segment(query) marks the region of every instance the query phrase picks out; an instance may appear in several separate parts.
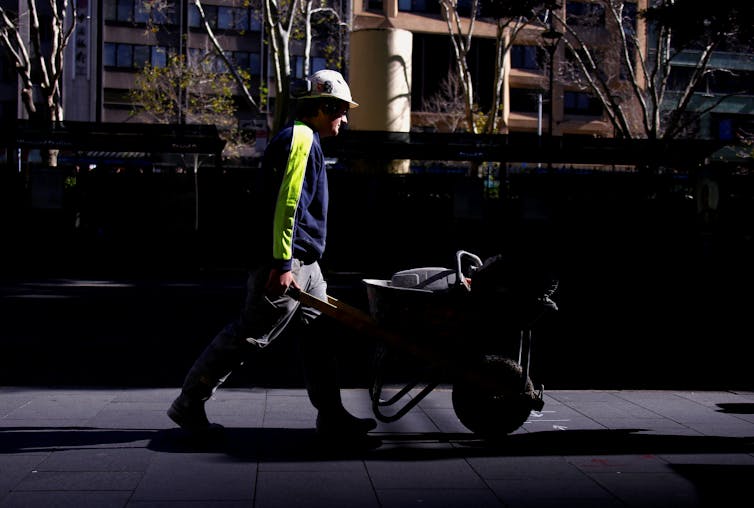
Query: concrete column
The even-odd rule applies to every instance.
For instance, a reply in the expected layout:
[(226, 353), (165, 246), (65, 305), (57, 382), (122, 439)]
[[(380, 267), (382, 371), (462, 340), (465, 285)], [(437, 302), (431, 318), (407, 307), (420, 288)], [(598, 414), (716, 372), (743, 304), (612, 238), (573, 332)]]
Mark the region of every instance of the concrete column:
[(399, 132), (410, 132), (411, 96), (411, 73), (412, 33), (403, 29), (381, 28), (354, 31), (351, 35), (350, 46), (349, 79), (353, 97), (361, 105), (349, 113), (349, 128), (357, 130), (369, 130)]
[[(361, 105), (349, 113), (348, 129), (363, 131), (375, 131), (399, 133), (409, 133), (411, 126), (411, 79), (412, 33), (406, 30), (391, 28), (360, 29), (351, 33), (350, 44), (349, 80), (353, 98)], [(409, 166), (409, 160), (399, 161), (364, 161), (363, 170), (373, 171), (406, 172)]]

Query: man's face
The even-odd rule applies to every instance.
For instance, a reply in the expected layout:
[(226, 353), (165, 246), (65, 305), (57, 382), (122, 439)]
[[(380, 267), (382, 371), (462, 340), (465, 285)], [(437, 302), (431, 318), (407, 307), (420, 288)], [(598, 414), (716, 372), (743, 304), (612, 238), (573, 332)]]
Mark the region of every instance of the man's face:
[(319, 110), (319, 114), (315, 119), (315, 127), (321, 138), (335, 136), (339, 134), (341, 123), (347, 123), (347, 119), (346, 115), (351, 106), (345, 101), (338, 101), (324, 104)]

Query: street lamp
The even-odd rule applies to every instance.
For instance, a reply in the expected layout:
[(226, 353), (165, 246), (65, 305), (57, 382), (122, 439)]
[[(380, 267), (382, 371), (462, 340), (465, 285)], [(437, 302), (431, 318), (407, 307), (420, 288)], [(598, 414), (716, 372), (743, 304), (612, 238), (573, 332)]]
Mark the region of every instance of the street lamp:
[(550, 23), (549, 29), (541, 34), (543, 41), (549, 55), (549, 90), (548, 88), (549, 103), (548, 136), (551, 145), (552, 144), (554, 107), (553, 101), (554, 79), (554, 57), (559, 44), (564, 34), (553, 28), (552, 23)]

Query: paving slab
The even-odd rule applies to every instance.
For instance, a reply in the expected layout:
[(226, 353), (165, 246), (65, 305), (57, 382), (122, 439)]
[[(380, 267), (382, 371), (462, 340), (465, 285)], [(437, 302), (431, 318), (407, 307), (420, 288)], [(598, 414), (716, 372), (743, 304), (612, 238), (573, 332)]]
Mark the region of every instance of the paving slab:
[[(242, 507), (264, 508), (287, 507), (492, 507), (717, 507), (748, 495), (749, 480), (754, 476), (754, 392), (661, 390), (553, 390), (546, 392), (544, 409), (532, 412), (524, 424), (502, 440), (482, 441), (461, 424), (452, 409), (451, 386), (439, 386), (396, 422), (380, 422), (365, 447), (339, 446), (318, 440), (314, 428), (315, 413), (303, 388), (221, 388), (206, 405), (210, 418), (226, 427), (221, 439), (197, 440), (176, 427), (164, 413), (178, 391), (177, 387), (131, 388), (19, 387), (0, 387), (0, 507)], [(367, 389), (345, 389), (342, 396), (348, 409), (360, 416), (372, 415)]]

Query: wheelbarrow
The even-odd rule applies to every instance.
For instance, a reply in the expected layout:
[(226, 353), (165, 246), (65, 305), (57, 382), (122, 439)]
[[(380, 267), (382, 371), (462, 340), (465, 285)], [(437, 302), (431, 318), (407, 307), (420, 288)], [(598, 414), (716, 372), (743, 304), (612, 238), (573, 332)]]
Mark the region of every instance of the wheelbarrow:
[[(474, 254), (459, 249), (456, 255), (455, 268), (423, 267), (396, 272), (389, 280), (363, 279), (367, 291), (369, 314), (329, 296), (326, 301), (299, 290), (293, 290), (292, 296), (357, 331), (377, 340), (371, 386), (369, 390), (374, 416), (382, 422), (392, 422), (401, 418), (441, 384), (452, 383), (452, 403), (455, 414), (463, 425), (481, 438), (495, 439), (513, 432), (525, 422), (531, 411), (543, 409), (543, 386), (535, 387), (529, 375), (531, 359), (533, 325), (547, 312), (558, 309), (551, 297), (557, 289), (557, 281), (552, 281), (541, 291), (527, 291), (529, 301), (519, 301), (522, 297), (505, 285), (491, 283), (502, 260), (493, 258), (484, 262)], [(388, 397), (385, 390), (385, 374), (400, 361), (406, 363), (415, 377)], [(515, 325), (515, 344), (500, 337), (496, 317), (509, 312), (505, 320)]]

